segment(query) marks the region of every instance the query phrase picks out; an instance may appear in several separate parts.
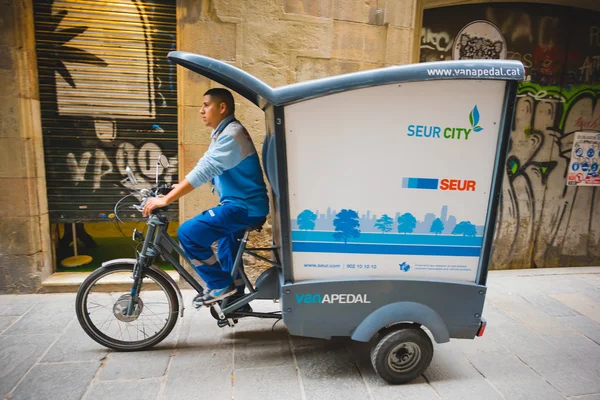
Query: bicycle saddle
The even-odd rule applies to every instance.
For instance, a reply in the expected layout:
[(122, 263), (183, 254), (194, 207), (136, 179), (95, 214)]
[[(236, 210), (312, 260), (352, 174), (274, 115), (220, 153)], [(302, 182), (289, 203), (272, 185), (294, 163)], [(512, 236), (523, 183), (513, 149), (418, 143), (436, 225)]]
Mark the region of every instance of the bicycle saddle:
[(266, 217), (262, 219), (258, 222), (258, 223), (247, 228), (247, 231), (255, 231), (259, 232), (261, 231), (263, 226), (266, 221)]

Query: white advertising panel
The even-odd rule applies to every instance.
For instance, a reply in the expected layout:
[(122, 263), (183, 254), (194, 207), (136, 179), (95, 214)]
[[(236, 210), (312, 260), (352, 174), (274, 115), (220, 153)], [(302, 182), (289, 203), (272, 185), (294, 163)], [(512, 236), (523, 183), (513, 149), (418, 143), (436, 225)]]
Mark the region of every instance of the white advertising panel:
[(422, 278), (461, 281), (475, 281), (486, 221), (506, 83), (502, 81), (449, 80), (394, 84), (348, 91), (309, 100), (285, 107), (286, 141), (292, 239), (293, 280), (393, 277)]
[(576, 132), (574, 138), (571, 157), (567, 179), (567, 186), (600, 186), (600, 173), (599, 169), (600, 157), (600, 133), (596, 132)]

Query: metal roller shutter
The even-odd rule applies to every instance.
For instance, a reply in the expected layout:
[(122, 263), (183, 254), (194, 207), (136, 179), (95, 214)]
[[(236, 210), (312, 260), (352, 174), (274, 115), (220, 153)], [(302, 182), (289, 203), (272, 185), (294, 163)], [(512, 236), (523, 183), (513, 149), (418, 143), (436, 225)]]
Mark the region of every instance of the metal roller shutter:
[[(171, 165), (168, 169), (159, 168), (160, 182), (175, 182), (177, 178), (177, 118), (176, 67), (165, 58), (176, 46), (176, 11), (175, 0), (142, 1), (138, 0), (35, 0), (34, 12), (48, 201), (51, 222), (101, 221), (109, 217), (117, 201), (130, 192), (127, 188), (125, 166), (130, 165), (143, 187), (150, 187), (155, 180), (156, 160), (160, 154), (167, 155)], [(123, 217), (140, 218), (139, 214), (128, 211), (118, 215)], [(170, 208), (171, 218), (177, 218), (176, 206)]]

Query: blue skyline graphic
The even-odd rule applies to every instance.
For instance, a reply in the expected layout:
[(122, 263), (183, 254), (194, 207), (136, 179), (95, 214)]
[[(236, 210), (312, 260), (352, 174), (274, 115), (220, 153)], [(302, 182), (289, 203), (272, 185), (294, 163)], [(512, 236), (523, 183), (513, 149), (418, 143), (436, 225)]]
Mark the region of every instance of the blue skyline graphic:
[[(434, 234), (451, 235), (459, 222), (456, 217), (452, 215), (448, 215), (448, 206), (443, 204), (439, 218), (435, 213), (426, 213), (421, 221), (412, 214), (416, 220), (406, 222), (412, 228), (412, 231), (408, 230), (411, 234)], [(320, 213), (319, 210), (314, 211), (306, 210), (299, 214), (300, 219), (291, 218), (292, 230), (335, 231), (334, 221), (338, 212), (328, 207), (325, 213)], [(394, 233), (398, 233), (398, 218), (407, 213), (397, 212), (393, 215), (387, 214), (380, 216), (373, 214), (368, 210), (364, 214), (357, 213), (360, 232), (369, 233), (380, 233), (385, 232)], [(475, 225), (476, 235), (482, 237), (484, 226), (480, 225)], [(432, 231), (432, 224), (434, 227)]]

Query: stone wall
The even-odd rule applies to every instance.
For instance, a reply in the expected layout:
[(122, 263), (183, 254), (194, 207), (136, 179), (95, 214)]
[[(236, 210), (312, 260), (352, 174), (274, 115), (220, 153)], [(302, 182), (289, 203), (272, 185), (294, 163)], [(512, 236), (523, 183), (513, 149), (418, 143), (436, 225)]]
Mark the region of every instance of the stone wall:
[[(178, 49), (204, 55), (226, 61), (275, 87), (300, 81), (392, 65), (414, 62), (413, 48), (416, 0), (328, 0), (320, 1), (298, 0), (258, 0), (248, 1), (226, 0), (199, 1), (195, 0), (180, 0), (178, 7)], [(203, 93), (215, 83), (179, 67), (178, 76), (179, 100), (181, 178), (190, 170), (209, 146), (209, 129), (203, 126), (199, 113)], [(248, 129), (257, 148), (261, 147), (265, 132), (263, 111), (236, 95), (236, 115)], [(182, 199), (180, 221), (188, 220), (199, 211), (216, 203), (217, 197), (211, 195), (208, 187), (203, 187)]]
[(30, 0), (2, 0), (0, 4), (0, 84), (3, 92), (0, 106), (0, 200), (0, 293), (31, 292), (39, 288), (43, 279), (50, 275), (52, 270), (50, 238), (41, 133), (33, 23), (33, 14)]

